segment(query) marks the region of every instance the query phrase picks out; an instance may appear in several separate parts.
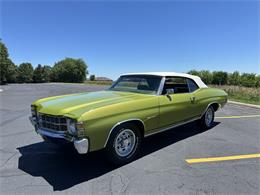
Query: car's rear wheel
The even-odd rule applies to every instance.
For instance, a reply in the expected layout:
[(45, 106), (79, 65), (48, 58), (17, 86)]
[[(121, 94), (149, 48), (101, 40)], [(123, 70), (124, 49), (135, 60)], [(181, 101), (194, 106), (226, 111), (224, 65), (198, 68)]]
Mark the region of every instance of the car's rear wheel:
[(212, 127), (214, 123), (215, 112), (213, 107), (211, 106), (209, 106), (206, 111), (205, 113), (200, 120), (200, 124), (202, 128), (203, 129), (208, 129)]
[(106, 154), (107, 158), (111, 163), (119, 165), (125, 164), (134, 160), (140, 149), (141, 141), (141, 135), (140, 131), (136, 125), (130, 123), (128, 124), (124, 124), (117, 127), (111, 134), (105, 150), (106, 150)]

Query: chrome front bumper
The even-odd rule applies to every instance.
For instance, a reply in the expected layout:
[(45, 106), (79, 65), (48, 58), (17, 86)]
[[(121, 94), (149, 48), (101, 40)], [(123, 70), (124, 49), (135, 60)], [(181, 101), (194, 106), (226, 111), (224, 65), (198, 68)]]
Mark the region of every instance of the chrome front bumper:
[(53, 138), (64, 139), (70, 142), (73, 142), (75, 148), (79, 154), (85, 154), (88, 152), (89, 148), (89, 142), (87, 138), (82, 138), (78, 139), (69, 134), (65, 132), (62, 132), (49, 130), (38, 128), (37, 125), (36, 121), (30, 116), (29, 119), (32, 124), (35, 128), (35, 131), (42, 136), (50, 137)]

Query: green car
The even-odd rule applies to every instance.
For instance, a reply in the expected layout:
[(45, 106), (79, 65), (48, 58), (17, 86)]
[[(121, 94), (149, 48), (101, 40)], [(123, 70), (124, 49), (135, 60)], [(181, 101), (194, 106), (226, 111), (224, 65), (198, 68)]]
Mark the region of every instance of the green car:
[(153, 73), (134, 73), (121, 75), (117, 81), (108, 89), (103, 91), (58, 96), (41, 99), (34, 102), (31, 106), (32, 115), (30, 120), (34, 126), (36, 131), (45, 140), (57, 143), (66, 142), (72, 142), (78, 153), (82, 154), (103, 149), (111, 162), (118, 164), (124, 164), (133, 160), (136, 156), (140, 148), (143, 138), (153, 135), (196, 120), (200, 122), (202, 129), (211, 128), (214, 120), (214, 113), (225, 105), (227, 101), (227, 94), (222, 90), (207, 87), (199, 77), (187, 74), (168, 72), (157, 72)]

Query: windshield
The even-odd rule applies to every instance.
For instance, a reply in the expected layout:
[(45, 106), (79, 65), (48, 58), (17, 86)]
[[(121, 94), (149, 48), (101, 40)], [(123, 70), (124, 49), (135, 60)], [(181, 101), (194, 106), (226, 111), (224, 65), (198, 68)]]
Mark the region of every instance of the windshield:
[(150, 94), (156, 94), (158, 90), (160, 84), (161, 78), (160, 76), (146, 75), (126, 75), (122, 76), (113, 84), (109, 90), (119, 91), (123, 91), (139, 93)]

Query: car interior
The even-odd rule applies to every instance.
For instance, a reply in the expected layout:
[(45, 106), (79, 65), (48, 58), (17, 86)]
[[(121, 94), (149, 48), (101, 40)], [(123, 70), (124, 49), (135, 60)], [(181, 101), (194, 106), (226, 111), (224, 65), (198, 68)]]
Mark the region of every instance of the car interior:
[(175, 94), (182, 93), (189, 93), (189, 88), (185, 78), (175, 77), (171, 77), (173, 78), (166, 78), (166, 79), (163, 90), (162, 94), (166, 94), (167, 91), (165, 90), (169, 89), (173, 89)]

